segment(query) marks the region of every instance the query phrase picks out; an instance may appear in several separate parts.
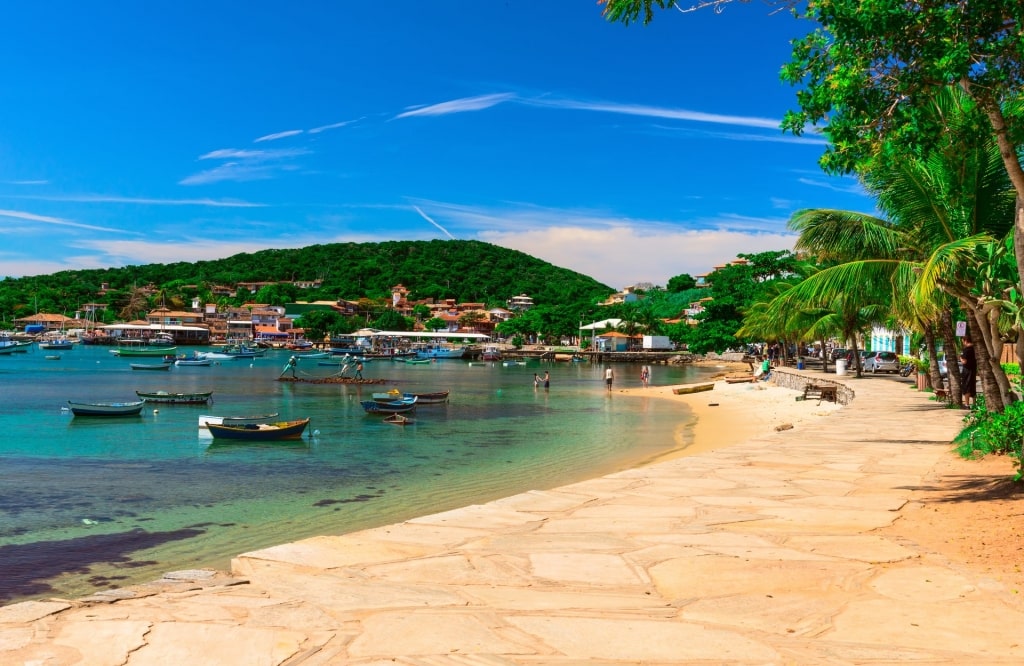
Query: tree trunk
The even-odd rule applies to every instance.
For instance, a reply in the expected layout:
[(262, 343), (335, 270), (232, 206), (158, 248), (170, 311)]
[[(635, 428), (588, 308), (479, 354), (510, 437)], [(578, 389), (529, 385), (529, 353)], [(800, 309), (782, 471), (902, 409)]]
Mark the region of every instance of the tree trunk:
[[(972, 308), (971, 315), (967, 320), (968, 334), (975, 343), (974, 347), (976, 359), (978, 376), (981, 380), (986, 409), (993, 412), (1003, 412), (1007, 403), (1004, 397), (1004, 393), (997, 379), (997, 374), (993, 369), (993, 362), (988, 343), (978, 344), (979, 338), (988, 337), (987, 324), (982, 314)], [(997, 373), (1005, 380), (1005, 375), (1000, 367)], [(1007, 390), (1009, 389), (1007, 380)], [(998, 363), (998, 359), (994, 360)]]
[(856, 333), (855, 332), (849, 336), (852, 342), (850, 349), (852, 352), (852, 363), (855, 367), (855, 372), (858, 379), (862, 377), (859, 350), (858, 350)]
[(1024, 286), (1024, 261), (1020, 260), (1024, 255), (1024, 169), (1021, 164), (1018, 147), (1010, 139), (1007, 125), (999, 102), (982, 96), (978, 96), (968, 83), (962, 82), (960, 86), (979, 102), (987, 115), (994, 133), (1003, 163), (1005, 169), (1016, 195), (1013, 242), (1018, 271), (1018, 287)]
[(942, 338), (947, 362), (947, 378), (949, 385), (951, 400), (956, 404), (962, 404), (962, 388), (960, 382), (960, 374), (956, 371), (957, 363), (951, 363), (951, 358), (954, 362), (958, 357), (958, 347), (952, 317), (952, 313), (949, 308), (944, 308), (940, 314), (939, 331)]
[(826, 351), (825, 340), (824, 337), (820, 342), (821, 345), (820, 350), (821, 348), (822, 369), (824, 373), (828, 373), (828, 355)]
[(924, 333), (926, 349), (928, 354), (929, 362), (928, 374), (932, 387), (937, 388), (942, 387), (942, 381), (940, 371), (938, 365), (938, 359), (935, 330), (933, 323), (928, 323), (924, 329)]

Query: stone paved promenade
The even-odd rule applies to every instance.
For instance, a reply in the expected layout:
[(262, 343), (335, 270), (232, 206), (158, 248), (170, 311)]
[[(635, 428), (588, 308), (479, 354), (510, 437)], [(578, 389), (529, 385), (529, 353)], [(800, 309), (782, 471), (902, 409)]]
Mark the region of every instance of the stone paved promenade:
[(182, 572), (159, 583), (76, 601), (25, 602), (0, 609), (0, 664), (268, 664), (551, 665), (578, 664), (1024, 664), (1024, 618), (998, 583), (968, 574), (936, 555), (873, 533), (898, 518), (912, 491), (949, 449), (963, 413), (943, 408), (897, 380), (872, 377), (845, 381), (857, 394), (852, 404), (830, 416), (733, 447), (566, 486), (339, 537), (320, 537), (242, 555), (235, 559), (233, 575)]

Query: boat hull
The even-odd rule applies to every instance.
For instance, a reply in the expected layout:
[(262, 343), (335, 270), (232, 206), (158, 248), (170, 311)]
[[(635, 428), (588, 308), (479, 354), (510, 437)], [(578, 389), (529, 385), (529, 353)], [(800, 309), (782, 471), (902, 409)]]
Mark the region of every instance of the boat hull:
[(120, 357), (161, 357), (169, 355), (173, 355), (177, 352), (177, 347), (151, 347), (122, 347), (109, 351), (113, 354)]
[(208, 422), (207, 427), (214, 439), (220, 439), (238, 441), (276, 441), (301, 439), (303, 433), (309, 422), (308, 418), (303, 420), (264, 424), (230, 425), (220, 425)]
[(206, 430), (208, 422), (217, 425), (231, 425), (235, 426), (244, 425), (254, 425), (274, 423), (278, 419), (279, 413), (275, 412), (270, 414), (256, 415), (230, 416), (200, 415), (198, 418), (198, 425), (200, 429)]
[(378, 402), (374, 400), (366, 401), (361, 401), (361, 405), (367, 413), (377, 413), (384, 414), (405, 413), (415, 410), (417, 400), (413, 399), (401, 399), (399, 400), (393, 400), (389, 402)]
[(70, 409), (75, 416), (95, 416), (102, 417), (135, 416), (140, 414), (145, 401), (100, 403), (85, 403), (72, 401), (68, 401)]
[(414, 398), (417, 405), (432, 404), (442, 404), (448, 402), (450, 391), (426, 392), (410, 392), (400, 393), (396, 390), (382, 393), (373, 393), (372, 397), (374, 401), (384, 404), (398, 400), (408, 400)]
[(711, 383), (703, 384), (679, 387), (672, 389), (674, 394), (679, 395), (689, 394), (713, 390), (715, 384)]
[(171, 367), (170, 364), (160, 363), (162, 364), (147, 364), (131, 363), (130, 366), (132, 370), (151, 371), (167, 371)]
[(162, 391), (152, 392), (147, 392), (135, 391), (138, 397), (146, 402), (166, 404), (205, 404), (212, 398), (212, 391), (205, 392), (175, 393)]

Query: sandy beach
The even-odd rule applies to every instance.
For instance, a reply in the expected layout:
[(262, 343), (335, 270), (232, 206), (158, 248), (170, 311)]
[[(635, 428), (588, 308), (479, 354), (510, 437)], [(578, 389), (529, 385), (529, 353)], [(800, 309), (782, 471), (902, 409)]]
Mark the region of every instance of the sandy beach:
[[(767, 382), (739, 383), (729, 384), (720, 376), (714, 383), (714, 389), (710, 391), (678, 395), (672, 392), (678, 386), (655, 386), (617, 390), (622, 394), (676, 401), (685, 405), (692, 413), (695, 419), (691, 430), (685, 427), (689, 422), (682, 423), (675, 430), (677, 449), (661, 457), (658, 461), (699, 454), (734, 445), (788, 426), (796, 427), (811, 420), (827, 416), (837, 409), (842, 409), (841, 405), (828, 401), (797, 401), (803, 392), (780, 387)], [(741, 365), (736, 363), (731, 372), (723, 372), (723, 377), (743, 374)]]
[(346, 535), (317, 537), (240, 555), (229, 572), (185, 571), (154, 583), (83, 599), (28, 602), (0, 608), (0, 659), (5, 663), (420, 664), (427, 663), (560, 664), (817, 663), (1019, 663), (1024, 656), (1016, 628), (1024, 617), (1012, 580), (952, 552), (949, 543), (963, 544), (957, 523), (943, 525), (943, 518), (976, 514), (978, 507), (961, 501), (962, 513), (949, 512), (949, 496), (998, 485), (1008, 474), (981, 479), (951, 453), (949, 443), (961, 417), (892, 377), (852, 381), (857, 397), (847, 406), (796, 400), (799, 390), (717, 381), (713, 391), (676, 396), (669, 385), (622, 391), (623, 398), (679, 401), (693, 409), (699, 428), (668, 460), (550, 490), (533, 492)]

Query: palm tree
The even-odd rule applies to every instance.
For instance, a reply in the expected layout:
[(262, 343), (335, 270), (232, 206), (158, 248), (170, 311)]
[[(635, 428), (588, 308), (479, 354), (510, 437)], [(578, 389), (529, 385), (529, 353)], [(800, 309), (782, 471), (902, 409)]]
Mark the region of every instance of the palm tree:
[[(945, 114), (950, 130), (944, 144), (912, 158), (881, 153), (861, 176), (866, 187), (878, 197), (879, 207), (887, 219), (850, 211), (807, 210), (796, 213), (789, 225), (800, 234), (795, 248), (825, 260), (840, 262), (803, 282), (789, 298), (804, 299), (805, 304), (823, 306), (837, 298), (862, 306), (875, 301), (887, 285), (895, 311), (909, 309), (938, 314), (949, 295), (957, 299), (984, 339), (985, 350), (979, 350), (979, 366), (988, 405), (997, 412), (1015, 398), (999, 362), (999, 320), (992, 317), (994, 294), (976, 294), (977, 280), (984, 264), (982, 250), (1012, 232), (1013, 193), (1008, 186), (996, 143), (979, 139), (971, 130), (971, 103), (952, 90), (935, 101), (936, 113)], [(873, 291), (873, 298), (867, 302), (855, 296)]]

